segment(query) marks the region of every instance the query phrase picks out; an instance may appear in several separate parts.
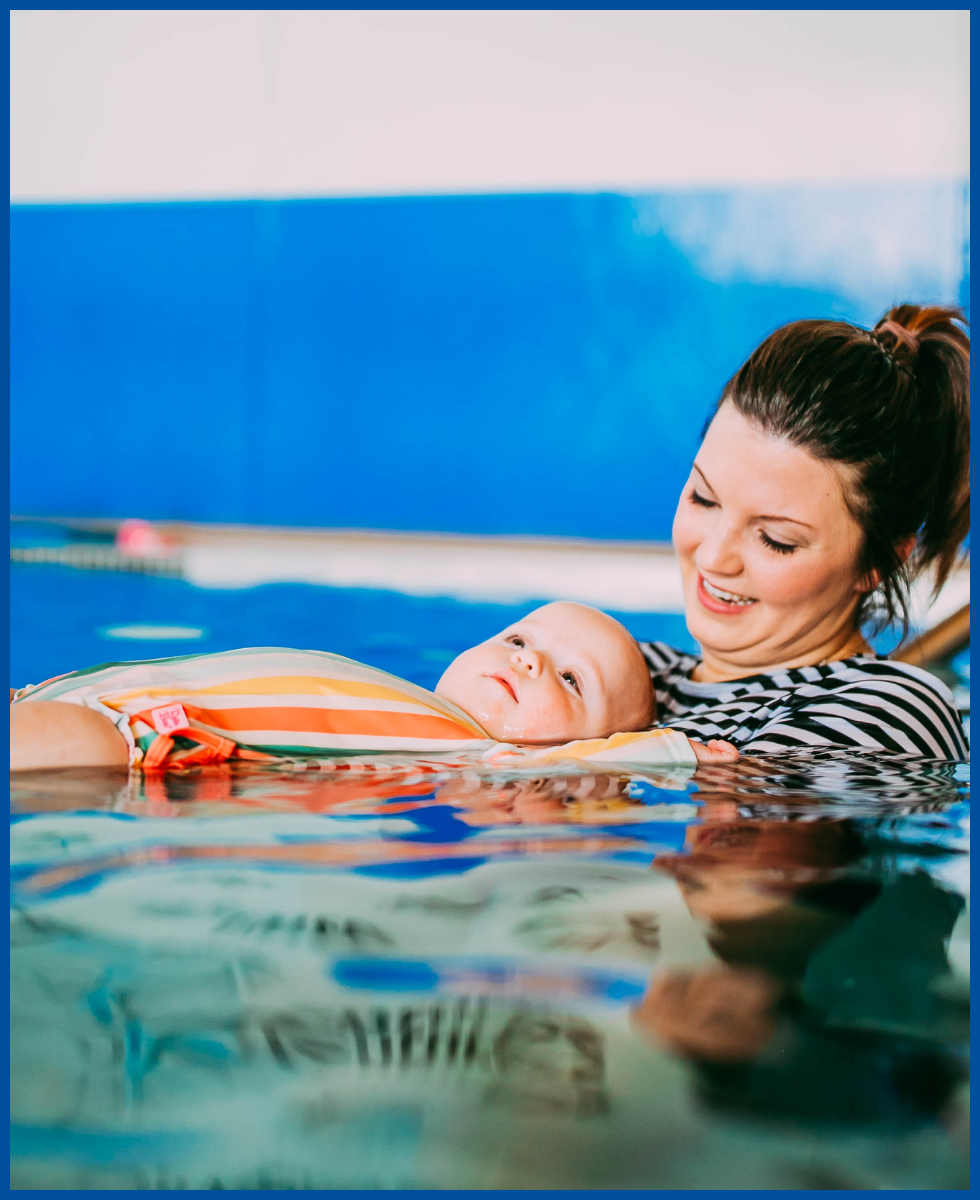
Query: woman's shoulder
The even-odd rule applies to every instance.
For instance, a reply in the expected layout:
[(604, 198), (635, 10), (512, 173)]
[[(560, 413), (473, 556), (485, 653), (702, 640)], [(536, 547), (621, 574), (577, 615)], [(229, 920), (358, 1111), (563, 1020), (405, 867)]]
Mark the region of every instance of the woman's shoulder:
[(679, 675), (687, 675), (700, 660), (700, 656), (674, 648), (663, 642), (639, 642), (640, 648), (652, 674), (656, 676)]
[[(954, 706), (954, 698), (948, 686), (936, 676), (918, 666), (866, 654), (815, 666), (773, 670), (731, 680), (727, 684), (691, 685), (706, 692), (731, 691), (774, 691), (784, 693), (819, 693), (879, 685), (883, 689), (903, 687), (916, 692), (926, 687), (950, 706)], [(692, 670), (701, 660), (699, 655), (680, 650), (660, 641), (640, 643), (640, 648), (653, 675), (665, 678), (689, 677)]]
[(777, 753), (822, 745), (918, 753), (927, 757), (960, 759), (968, 753), (960, 716), (948, 686), (920, 667), (872, 656), (858, 656), (824, 664), (777, 670), (719, 683), (701, 683), (690, 680), (690, 672), (700, 659), (659, 642), (642, 647), (653, 677), (661, 717), (692, 737), (720, 737), (755, 753)]
[(884, 691), (897, 687), (917, 692), (925, 687), (951, 707), (955, 706), (953, 694), (947, 685), (939, 678), (923, 668), (899, 661), (867, 655), (854, 657), (827, 664), (820, 670), (826, 673), (824, 677), (831, 690), (841, 690), (879, 685)]

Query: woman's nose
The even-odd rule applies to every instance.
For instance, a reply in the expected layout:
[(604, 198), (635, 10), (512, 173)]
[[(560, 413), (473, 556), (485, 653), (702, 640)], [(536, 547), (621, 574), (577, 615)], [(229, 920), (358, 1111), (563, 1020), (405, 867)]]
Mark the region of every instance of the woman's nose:
[(523, 647), (515, 650), (511, 657), (511, 663), (516, 669), (532, 678), (538, 677), (541, 672), (541, 660), (536, 652), (526, 647)]
[(720, 528), (712, 530), (699, 544), (694, 555), (695, 564), (700, 570), (718, 574), (734, 576), (741, 573), (743, 565), (737, 542), (730, 532)]

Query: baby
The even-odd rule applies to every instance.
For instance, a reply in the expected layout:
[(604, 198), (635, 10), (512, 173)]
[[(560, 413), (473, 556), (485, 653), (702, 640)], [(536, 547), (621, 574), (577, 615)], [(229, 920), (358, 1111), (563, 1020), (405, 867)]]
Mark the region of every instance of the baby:
[[(656, 718), (652, 680), (638, 644), (621, 624), (606, 614), (579, 603), (557, 602), (543, 606), (489, 640), (460, 654), (448, 667), (436, 687), (434, 695), (468, 716), (489, 740), (523, 746), (555, 745), (647, 729)], [(205, 655), (126, 666), (126, 689), (112, 688), (117, 666), (101, 669), (107, 679), (100, 685), (100, 669), (64, 677), (18, 695), (11, 707), (11, 769), (123, 765), (132, 760), (129, 727), (139, 714), (113, 719), (130, 695), (168, 693), (168, 703), (199, 705), (201, 695), (228, 692), (226, 685), (214, 686), (214, 675), (225, 678), (229, 655)], [(269, 724), (269, 712), (296, 713), (299, 699), (296, 673), (274, 672), (262, 680), (260, 692), (291, 707), (267, 708), (262, 719)], [(737, 751), (726, 743), (712, 742), (706, 746), (690, 743), (698, 762), (720, 762), (737, 758)], [(230, 747), (241, 725), (222, 722), (212, 701), (202, 728), (219, 729)], [(313, 725), (301, 717), (295, 728), (313, 730), (321, 710), (313, 699), (306, 701)], [(326, 655), (308, 651), (311, 676)], [(415, 697), (433, 697), (412, 685), (405, 684)], [(243, 734), (238, 745), (255, 745), (255, 740)], [(282, 652), (294, 660), (305, 652)], [(314, 679), (311, 697), (322, 692)], [(255, 655), (276, 655), (276, 651), (254, 651)], [(337, 724), (322, 726), (336, 732)], [(188, 671), (196, 672), (188, 685)]]
[(467, 711), (494, 740), (519, 744), (555, 744), (577, 739), (602, 738), (616, 732), (633, 732), (649, 727), (655, 719), (655, 703), (650, 673), (637, 643), (619, 622), (599, 610), (577, 603), (555, 602), (537, 609), (496, 636), (456, 657), (442, 676), (434, 691)]

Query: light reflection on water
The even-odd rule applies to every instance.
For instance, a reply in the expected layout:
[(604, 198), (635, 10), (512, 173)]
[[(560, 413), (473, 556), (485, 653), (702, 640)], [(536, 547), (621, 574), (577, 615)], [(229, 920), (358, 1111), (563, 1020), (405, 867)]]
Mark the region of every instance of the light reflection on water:
[(13, 784), (13, 1186), (56, 1189), (313, 1188), (965, 1188), (968, 967), (967, 766), (829, 754), (817, 759), (751, 760), (685, 777), (613, 774), (541, 779), (444, 770), (413, 762), (340, 770), (225, 765), (157, 777), (80, 771), (21, 774)]

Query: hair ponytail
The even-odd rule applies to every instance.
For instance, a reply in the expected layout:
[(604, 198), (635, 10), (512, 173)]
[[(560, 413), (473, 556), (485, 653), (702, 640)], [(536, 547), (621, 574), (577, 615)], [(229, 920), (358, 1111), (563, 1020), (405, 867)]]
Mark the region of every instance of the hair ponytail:
[(954, 566), (969, 528), (969, 339), (963, 314), (957, 308), (902, 305), (887, 312), (871, 332), (844, 322), (813, 320), (790, 323), (768, 336), (725, 387), (718, 406), (729, 400), (741, 414), (768, 434), (785, 438), (823, 460), (841, 464), (845, 469), (847, 501), (864, 534), (863, 571), (879, 582), (859, 612), (859, 619), (876, 618), (882, 624), (898, 621), (908, 630), (909, 586), (931, 570), (937, 592)]
[(927, 418), (934, 426), (935, 461), (924, 469), (935, 484), (925, 492), (926, 504), (912, 557), (912, 579), (933, 567), (935, 592), (939, 591), (954, 565), (970, 526), (970, 426), (969, 393), (970, 344), (962, 314), (957, 309), (902, 305), (885, 314), (872, 334), (900, 366), (907, 358)]

